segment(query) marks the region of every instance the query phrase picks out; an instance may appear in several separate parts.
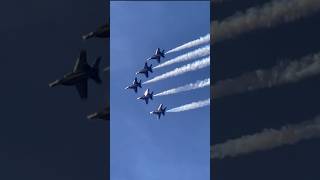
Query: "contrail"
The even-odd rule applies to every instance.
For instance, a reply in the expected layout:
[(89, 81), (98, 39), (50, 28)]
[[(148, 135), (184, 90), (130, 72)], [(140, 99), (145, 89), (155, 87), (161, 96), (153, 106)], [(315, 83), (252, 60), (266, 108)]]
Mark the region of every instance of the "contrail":
[(166, 54), (170, 53), (175, 52), (189, 48), (190, 48), (210, 42), (210, 34), (205, 35), (207, 36), (200, 37), (200, 38), (184, 44), (180, 46), (170, 50), (169, 51), (164, 54)]
[(292, 125), (287, 125), (278, 130), (274, 129), (265, 129), (261, 132), (256, 134), (243, 136), (239, 138), (228, 140), (222, 144), (213, 145), (211, 153), (211, 158), (216, 159), (222, 159), (226, 157), (234, 157), (259, 151), (271, 150), (271, 149), (285, 145), (290, 145), (295, 144), (303, 140), (307, 140), (313, 138), (320, 138), (320, 116), (318, 115), (314, 120), (310, 121), (306, 121), (298, 124)]
[(173, 77), (189, 72), (198, 70), (204, 68), (208, 66), (210, 66), (210, 57), (206, 57), (206, 58), (199, 60), (189, 64), (183, 66), (175, 69), (173, 70), (158, 76), (154, 77), (154, 78), (147, 81), (143, 82), (143, 84), (147, 84), (149, 83), (158, 81), (163, 80), (168, 78)]
[(191, 60), (195, 58), (205, 57), (206, 56), (210, 55), (210, 45), (207, 45), (207, 46), (200, 48), (197, 49), (172, 59), (158, 65), (159, 66), (154, 67), (154, 69), (164, 67), (175, 63), (187, 61)]
[(174, 94), (187, 91), (193, 90), (205, 87), (210, 85), (210, 78), (209, 78), (202, 80), (198, 80), (197, 82), (188, 84), (186, 85), (171, 89), (165, 91), (154, 95), (155, 96), (162, 96), (167, 95)]
[(227, 18), (221, 22), (215, 21), (212, 23), (214, 35), (213, 36), (215, 42), (234, 37), (243, 33), (251, 31), (256, 29), (263, 28), (267, 28), (275, 26), (279, 24), (291, 22), (299, 19), (303, 17), (311, 15), (320, 10), (320, 5), (319, 0), (273, 0), (273, 1), (266, 3), (260, 7), (253, 7), (246, 10), (246, 12), (238, 12), (232, 16)]
[(196, 109), (207, 106), (211, 105), (210, 104), (210, 98), (202, 101), (193, 102), (189, 104), (188, 104), (178, 107), (168, 110), (167, 112), (179, 112), (191, 110)]
[(263, 70), (258, 70), (240, 75), (239, 77), (223, 80), (219, 81), (213, 86), (214, 98), (218, 98), (230, 95), (237, 94), (264, 88), (269, 88), (280, 85), (288, 83), (292, 83), (297, 82), (310, 77), (320, 74), (320, 51), (318, 53), (304, 57), (299, 60), (289, 61), (282, 61), (278, 64), (272, 68)]

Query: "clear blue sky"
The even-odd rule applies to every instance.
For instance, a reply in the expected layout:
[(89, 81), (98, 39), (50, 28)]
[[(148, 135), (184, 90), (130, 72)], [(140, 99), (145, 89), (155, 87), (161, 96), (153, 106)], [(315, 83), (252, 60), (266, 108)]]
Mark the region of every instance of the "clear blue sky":
[[(210, 108), (206, 107), (194, 110), (178, 113), (168, 113), (158, 121), (156, 116), (151, 116), (149, 112), (156, 109), (161, 102), (169, 109), (195, 101), (208, 99), (210, 92), (208, 88), (167, 96), (157, 97), (147, 105), (142, 100), (136, 100), (137, 97), (142, 95), (145, 89), (149, 88), (156, 93), (165, 90), (209, 77), (210, 73), (209, 67), (196, 72), (192, 72), (184, 75), (145, 85), (136, 94), (131, 90), (124, 90), (136, 77), (145, 81), (145, 77), (141, 75), (135, 75), (136, 71), (143, 67), (145, 59), (152, 55), (157, 47), (168, 50), (194, 39), (207, 34), (210, 30), (210, 13), (209, 2), (119, 2), (113, 1), (111, 5), (111, 120), (111, 179), (116, 180), (182, 180), (209, 179), (210, 175), (210, 138)], [(187, 63), (180, 63), (174, 65), (155, 70), (149, 78), (154, 77)], [(164, 59), (167, 60), (193, 49), (188, 50), (170, 54)], [(158, 64), (152, 60), (153, 65)]]

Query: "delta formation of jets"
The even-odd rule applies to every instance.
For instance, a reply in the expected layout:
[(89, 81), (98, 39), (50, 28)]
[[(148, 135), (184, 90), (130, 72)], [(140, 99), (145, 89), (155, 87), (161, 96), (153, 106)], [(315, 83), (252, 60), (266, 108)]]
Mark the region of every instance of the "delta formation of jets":
[[(101, 84), (102, 81), (99, 75), (99, 66), (101, 61), (101, 57), (98, 57), (91, 67), (87, 61), (87, 50), (81, 50), (79, 56), (76, 61), (75, 65), (72, 71), (66, 74), (61, 78), (54, 81), (49, 84), (49, 87), (54, 87), (59, 85), (68, 86), (75, 86), (80, 96), (80, 98), (84, 100), (88, 98), (88, 80), (91, 79), (97, 83), (97, 84)], [(88, 33), (82, 36), (82, 39), (85, 40), (93, 38), (101, 38), (105, 39), (110, 37), (110, 25), (108, 21), (105, 25), (101, 26), (94, 31)], [(110, 120), (110, 107), (105, 107), (102, 111), (96, 112), (92, 114), (87, 116), (88, 119), (95, 119)], [(109, 67), (105, 67), (103, 71), (109, 71)]]
[[(148, 58), (145, 63), (143, 68), (137, 72), (136, 71), (137, 76), (139, 74), (143, 74), (147, 79), (149, 76), (149, 72), (152, 73), (153, 73), (152, 65), (151, 63), (149, 67), (147, 62), (150, 60), (155, 59), (156, 59), (159, 64), (161, 62), (161, 58), (165, 58), (165, 53), (163, 49), (161, 52), (160, 48), (157, 48), (155, 54)], [(150, 91), (150, 89), (147, 89), (142, 96), (137, 98), (139, 101), (139, 99), (144, 100), (147, 105), (149, 103), (149, 99), (152, 100), (153, 100), (153, 91)], [(141, 81), (140, 79), (139, 82), (136, 76), (132, 84), (126, 87), (125, 89), (133, 89), (136, 94), (138, 92), (138, 88), (142, 88)], [(166, 111), (166, 107), (163, 107), (163, 104), (160, 104), (158, 108), (154, 111), (150, 112), (150, 114), (158, 115), (157, 116), (159, 120), (162, 114), (164, 116)]]

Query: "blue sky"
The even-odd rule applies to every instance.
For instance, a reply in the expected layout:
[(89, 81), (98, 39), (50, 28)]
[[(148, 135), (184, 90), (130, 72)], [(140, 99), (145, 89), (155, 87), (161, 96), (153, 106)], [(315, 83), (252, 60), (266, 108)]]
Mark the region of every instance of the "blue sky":
[[(210, 30), (210, 11), (209, 2), (121, 2), (113, 1), (111, 5), (111, 123), (111, 179), (118, 180), (171, 180), (182, 179), (186, 180), (203, 179), (209, 179), (210, 175), (210, 108), (206, 107), (189, 111), (177, 113), (168, 113), (158, 121), (156, 116), (151, 116), (149, 112), (156, 109), (161, 102), (169, 109), (195, 101), (208, 99), (210, 92), (209, 88), (202, 89), (173, 95), (157, 97), (147, 105), (142, 100), (136, 100), (137, 97), (142, 95), (147, 87), (156, 93), (210, 77), (209, 67), (201, 70), (161, 81), (144, 85), (136, 94), (131, 90), (124, 90), (136, 77), (145, 81), (145, 77), (141, 75), (135, 75), (135, 72), (143, 67), (145, 59), (152, 55), (157, 47), (168, 50), (207, 34)], [(180, 66), (187, 63), (181, 63), (154, 70), (149, 79)], [(195, 48), (168, 54), (164, 60), (168, 60)], [(152, 61), (153, 67), (158, 63)]]

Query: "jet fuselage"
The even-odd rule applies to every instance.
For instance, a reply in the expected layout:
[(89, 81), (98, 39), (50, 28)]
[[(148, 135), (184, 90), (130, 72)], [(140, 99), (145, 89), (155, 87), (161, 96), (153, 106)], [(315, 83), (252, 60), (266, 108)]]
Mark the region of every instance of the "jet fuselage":
[(107, 25), (106, 25), (99, 27), (96, 31), (92, 32), (91, 32), (83, 36), (83, 39), (89, 39), (94, 37), (101, 38), (106, 38), (110, 37), (110, 33), (109, 26)]
[(62, 84), (60, 85), (70, 86), (74, 85), (84, 80), (88, 80), (95, 72), (94, 70), (88, 70), (90, 71), (80, 72), (72, 72), (65, 75), (64, 77), (59, 80), (56, 81), (54, 81), (59, 83), (55, 84), (54, 83), (54, 87), (56, 85)]
[(109, 115), (110, 114), (109, 111), (111, 110), (107, 109), (102, 110), (104, 111), (97, 112), (87, 116), (88, 119), (99, 119), (106, 120), (110, 120)]
[(141, 99), (145, 101), (146, 105), (147, 103), (148, 105), (149, 99), (153, 100), (153, 92), (145, 94), (142, 96), (137, 98), (137, 99)]

